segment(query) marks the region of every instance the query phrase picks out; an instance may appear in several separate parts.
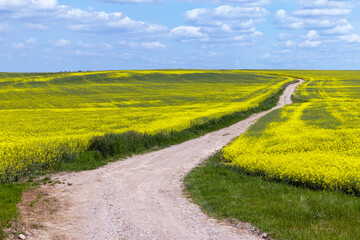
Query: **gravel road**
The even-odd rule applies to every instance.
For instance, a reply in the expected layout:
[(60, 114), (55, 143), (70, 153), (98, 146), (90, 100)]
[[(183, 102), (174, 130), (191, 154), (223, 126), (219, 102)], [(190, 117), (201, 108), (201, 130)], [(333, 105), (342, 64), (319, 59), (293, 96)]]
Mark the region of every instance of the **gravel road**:
[(47, 216), (41, 216), (41, 224), (46, 227), (29, 229), (28, 239), (144, 239), (177, 239), (181, 240), (190, 239), (261, 239), (256, 234), (246, 229), (237, 228), (210, 218), (202, 212), (200, 208), (184, 196), (182, 179), (189, 171), (215, 152), (243, 133), (259, 118), (274, 110), (291, 103), (291, 96), (301, 81), (288, 86), (281, 97), (278, 105), (271, 110), (253, 115), (247, 119), (229, 127), (183, 143), (158, 151), (132, 157), (125, 160), (112, 163), (95, 170), (76, 173), (65, 173), (54, 175), (53, 179), (72, 183), (72, 185), (60, 184), (42, 187), (41, 191), (51, 195), (60, 207), (59, 211), (52, 212)]

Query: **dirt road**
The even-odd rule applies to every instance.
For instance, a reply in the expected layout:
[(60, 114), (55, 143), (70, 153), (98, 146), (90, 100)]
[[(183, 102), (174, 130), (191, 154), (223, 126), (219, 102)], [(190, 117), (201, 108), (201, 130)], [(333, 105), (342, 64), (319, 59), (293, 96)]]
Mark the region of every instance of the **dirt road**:
[(177, 239), (181, 240), (190, 239), (258, 239), (258, 236), (245, 229), (236, 228), (209, 218), (202, 212), (198, 206), (190, 202), (183, 194), (182, 179), (189, 171), (209, 156), (227, 144), (234, 138), (240, 135), (259, 118), (271, 111), (291, 103), (291, 96), (299, 83), (289, 85), (281, 97), (278, 105), (271, 110), (256, 114), (232, 126), (180, 144), (158, 151), (132, 157), (125, 160), (112, 163), (96, 170), (73, 173), (59, 174), (52, 178), (72, 183), (72, 186), (61, 184), (50, 187), (44, 187), (39, 190), (49, 194), (56, 199), (60, 207), (59, 211), (41, 216), (41, 223), (46, 228), (30, 229), (30, 234), (26, 239), (168, 239)]

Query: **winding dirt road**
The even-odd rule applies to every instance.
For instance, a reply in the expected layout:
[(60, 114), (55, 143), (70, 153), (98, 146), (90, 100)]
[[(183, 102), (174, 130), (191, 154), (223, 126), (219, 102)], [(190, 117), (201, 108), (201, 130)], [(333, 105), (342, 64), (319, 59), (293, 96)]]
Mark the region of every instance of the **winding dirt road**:
[(48, 186), (39, 189), (53, 197), (59, 204), (60, 210), (53, 213), (42, 215), (41, 224), (46, 227), (29, 229), (28, 239), (161, 239), (177, 239), (181, 240), (190, 239), (260, 239), (257, 235), (248, 230), (234, 227), (210, 218), (202, 212), (198, 206), (190, 202), (183, 194), (183, 186), (182, 179), (190, 170), (212, 154), (246, 131), (256, 120), (274, 110), (291, 103), (291, 96), (301, 81), (288, 86), (281, 97), (277, 106), (268, 111), (255, 114), (247, 119), (229, 127), (183, 143), (158, 151), (132, 157), (125, 160), (112, 163), (95, 170), (76, 173), (69, 173), (57, 174), (52, 178), (71, 183), (73, 185), (58, 184), (52, 187)]

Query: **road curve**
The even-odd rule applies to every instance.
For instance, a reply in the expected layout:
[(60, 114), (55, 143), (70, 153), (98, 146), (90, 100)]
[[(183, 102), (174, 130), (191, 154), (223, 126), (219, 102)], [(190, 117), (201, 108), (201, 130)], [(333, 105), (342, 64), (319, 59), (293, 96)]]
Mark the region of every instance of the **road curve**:
[(237, 228), (210, 218), (202, 212), (198, 206), (190, 202), (183, 194), (183, 186), (182, 179), (190, 170), (212, 154), (246, 131), (256, 120), (270, 112), (291, 103), (291, 96), (297, 87), (303, 80), (299, 82), (288, 86), (280, 98), (278, 105), (270, 110), (256, 114), (231, 126), (195, 139), (158, 151), (132, 157), (125, 160), (112, 163), (95, 170), (76, 173), (67, 173), (57, 174), (53, 178), (72, 183), (72, 186), (61, 184), (41, 188), (41, 192), (46, 192), (56, 199), (61, 208), (50, 216), (43, 216), (40, 224), (46, 227), (38, 229), (29, 229), (28, 239), (145, 239), (177, 239), (181, 240), (190, 239), (258, 239), (259, 237), (247, 230)]

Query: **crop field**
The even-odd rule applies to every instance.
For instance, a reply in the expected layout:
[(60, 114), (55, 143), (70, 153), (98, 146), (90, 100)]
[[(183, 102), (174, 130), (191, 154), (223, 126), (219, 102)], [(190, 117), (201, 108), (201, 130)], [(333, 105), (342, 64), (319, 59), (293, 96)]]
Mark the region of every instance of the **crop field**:
[(233, 71), (165, 70), (167, 71), (117, 71), (66, 73), (0, 73), (0, 183), (16, 181), (23, 176), (40, 172), (58, 161), (62, 161), (67, 155), (75, 154), (87, 149), (91, 138), (109, 133), (120, 133), (131, 130), (139, 132), (152, 134), (158, 132), (180, 131), (189, 127), (195, 123), (204, 122), (210, 119), (257, 106), (261, 102), (278, 91), (282, 85), (293, 80), (291, 77), (281, 76), (267, 72)]
[(248, 131), (222, 150), (225, 161), (248, 173), (279, 181), (287, 182), (297, 185), (304, 185), (313, 189), (336, 189), (355, 194), (360, 194), (360, 150), (359, 146), (360, 136), (360, 71), (285, 71), (286, 74), (295, 74), (307, 81), (300, 85), (295, 94), (296, 103), (273, 112), (253, 125)]

